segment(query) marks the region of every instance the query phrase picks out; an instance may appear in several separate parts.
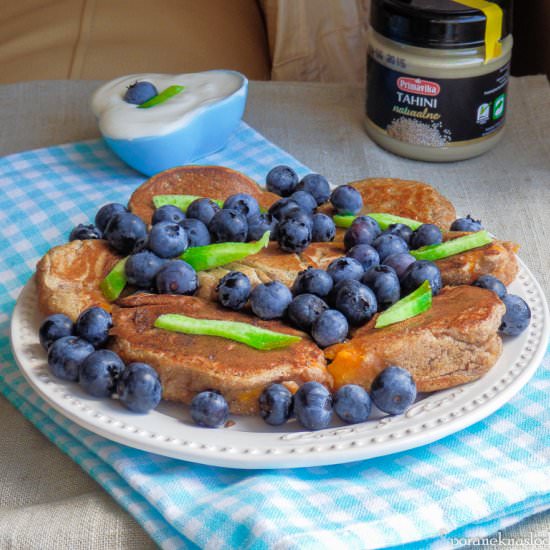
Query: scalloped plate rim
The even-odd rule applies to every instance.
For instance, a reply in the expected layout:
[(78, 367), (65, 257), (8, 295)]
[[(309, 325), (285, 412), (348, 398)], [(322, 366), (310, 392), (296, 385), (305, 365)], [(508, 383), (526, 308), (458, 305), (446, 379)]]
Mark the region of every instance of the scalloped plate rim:
[[(505, 342), (503, 354), (495, 366), (478, 381), (435, 393), (418, 402), (404, 415), (368, 421), (362, 424), (333, 426), (317, 432), (291, 431), (287, 428), (271, 429), (259, 419), (236, 418), (236, 427), (224, 430), (224, 441), (220, 443), (220, 431), (197, 427), (190, 423), (184, 405), (167, 404), (147, 415), (136, 415), (125, 410), (114, 400), (98, 400), (85, 395), (75, 383), (59, 381), (49, 374), (45, 354), (41, 347), (38, 356), (31, 349), (39, 345), (37, 331), (38, 317), (34, 278), (30, 279), (21, 292), (12, 315), (10, 337), (13, 353), (20, 370), (38, 395), (63, 416), (94, 433), (123, 445), (169, 457), (208, 465), (244, 469), (303, 467), (330, 465), (377, 457), (408, 450), (431, 443), (481, 421), (504, 405), (527, 383), (538, 367), (546, 351), (550, 330), (550, 317), (545, 296), (538, 282), (523, 262), (518, 258), (520, 271), (510, 290), (527, 300), (533, 312), (530, 327), (521, 335)], [(262, 432), (256, 430), (254, 423), (261, 426)]]

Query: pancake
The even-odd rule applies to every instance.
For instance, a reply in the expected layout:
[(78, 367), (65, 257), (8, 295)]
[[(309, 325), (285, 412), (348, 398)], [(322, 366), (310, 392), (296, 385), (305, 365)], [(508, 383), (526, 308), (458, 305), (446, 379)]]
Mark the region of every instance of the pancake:
[(408, 369), (415, 381), (418, 391), (427, 392), (448, 388), (478, 379), (494, 365), (502, 351), (502, 341), (497, 332), (506, 307), (493, 292), (473, 286), (445, 287), (433, 300), (432, 308), (416, 317), (379, 329), (374, 328), (376, 316), (366, 325), (356, 330), (349, 342), (332, 346), (325, 350), (326, 357), (330, 360), (329, 371), (333, 376), (335, 389), (347, 384), (359, 384), (369, 389), (376, 375), (388, 366), (395, 365)]
[[(424, 223), (432, 223), (443, 229), (448, 229), (457, 216), (453, 204), (433, 187), (425, 183), (411, 180), (405, 180), (393, 178), (368, 178), (348, 183), (359, 191), (363, 199), (363, 208), (360, 214), (366, 214), (370, 212), (381, 213), (388, 213), (420, 221)], [(327, 213), (331, 213), (332, 209), (329, 204), (322, 209)]]
[[(138, 294), (121, 300), (113, 312), (112, 341), (109, 348), (118, 353), (124, 362), (140, 361), (150, 364), (159, 374), (163, 389), (163, 399), (189, 404), (197, 393), (208, 389), (219, 391), (228, 402), (231, 413), (249, 415), (259, 413), (258, 398), (265, 387), (274, 382), (282, 382), (293, 391), (302, 384), (313, 379), (330, 387), (331, 383), (323, 353), (307, 335), (277, 321), (263, 321), (255, 317), (221, 308), (216, 304), (194, 297), (166, 295)], [(301, 336), (300, 341), (285, 348), (267, 351), (260, 351), (243, 344), (215, 336), (186, 335), (156, 328), (152, 325), (157, 317), (165, 313), (179, 313), (198, 318), (237, 321), (244, 322), (279, 332)]]
[(99, 286), (103, 279), (120, 259), (118, 255), (112, 251), (104, 240), (76, 240), (65, 244), (57, 246), (49, 250), (37, 264), (36, 273), (36, 280), (39, 306), (42, 313), (46, 315), (57, 313), (64, 313), (74, 321), (78, 316), (80, 312), (89, 307), (98, 306), (110, 311), (112, 306), (104, 297)]
[(279, 197), (262, 189), (259, 185), (246, 175), (226, 167), (216, 166), (183, 166), (167, 170), (155, 175), (145, 182), (135, 190), (130, 199), (128, 204), (129, 210), (150, 225), (155, 208), (152, 200), (155, 195), (168, 194), (179, 194), (192, 195), (223, 200), (236, 193), (247, 193), (257, 199), (261, 207), (268, 209)]

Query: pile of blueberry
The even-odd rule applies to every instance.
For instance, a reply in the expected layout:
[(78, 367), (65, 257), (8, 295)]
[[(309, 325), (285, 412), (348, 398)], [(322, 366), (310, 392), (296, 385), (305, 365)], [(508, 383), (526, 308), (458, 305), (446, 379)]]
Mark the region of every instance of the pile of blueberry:
[[(351, 384), (345, 385), (333, 394), (323, 385), (313, 380), (304, 384), (293, 395), (284, 384), (274, 383), (267, 387), (262, 393), (259, 400), (261, 416), (265, 422), (273, 426), (282, 425), (293, 417), (307, 430), (317, 430), (325, 428), (330, 424), (335, 414), (345, 423), (352, 424), (366, 421), (370, 415), (373, 403), (381, 412), (393, 415), (400, 414), (406, 411), (416, 399), (417, 391), (413, 378), (407, 370), (397, 366), (387, 366), (374, 380), (369, 394), (362, 386)], [(191, 416), (198, 425), (213, 428), (221, 427), (228, 421), (229, 409), (224, 397), (215, 391), (205, 391), (196, 395), (191, 404)]]
[(136, 362), (125, 365), (116, 353), (103, 347), (107, 342), (112, 324), (111, 314), (99, 307), (92, 307), (83, 311), (74, 324), (65, 314), (52, 314), (42, 322), (39, 331), (39, 341), (48, 354), (48, 366), (53, 375), (64, 380), (78, 382), (85, 392), (95, 397), (110, 397), (117, 395), (119, 399), (129, 410), (139, 413), (145, 413), (155, 408), (161, 400), (161, 383), (156, 371), (147, 364)]
[(384, 310), (428, 280), (435, 295), (442, 287), (440, 270), (433, 262), (422, 260), (417, 261), (409, 252), (409, 246), (416, 248), (442, 241), (441, 231), (434, 225), (424, 224), (415, 231), (402, 224), (395, 224), (383, 232), (375, 220), (368, 216), (357, 217), (345, 234), (344, 241), (347, 254), (332, 261), (325, 270), (310, 267), (298, 274), (291, 289), (277, 281), (258, 285), (253, 290), (247, 276), (240, 272), (230, 272), (219, 281), (217, 288), (219, 303), (223, 306), (238, 311), (249, 303), (251, 311), (262, 319), (285, 319), (298, 328), (309, 333), (321, 348), (343, 341), (347, 337), (350, 327), (361, 326), (370, 320), (376, 312)]

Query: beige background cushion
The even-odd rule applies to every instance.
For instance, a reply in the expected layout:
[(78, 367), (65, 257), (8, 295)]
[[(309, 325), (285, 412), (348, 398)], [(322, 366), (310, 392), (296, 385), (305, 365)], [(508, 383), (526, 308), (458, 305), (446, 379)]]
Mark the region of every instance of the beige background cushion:
[(20, 0), (12, 2), (7, 0), (0, 3), (0, 83), (36, 79), (107, 79), (134, 72), (189, 72), (217, 68), (234, 69), (242, 72), (252, 79), (269, 79), (270, 65), (268, 45), (261, 10), (255, 0)]

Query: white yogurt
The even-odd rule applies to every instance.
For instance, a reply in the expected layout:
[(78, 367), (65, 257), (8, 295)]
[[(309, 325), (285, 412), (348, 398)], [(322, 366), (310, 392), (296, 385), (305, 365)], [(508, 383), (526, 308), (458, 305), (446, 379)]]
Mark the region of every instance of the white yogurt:
[[(244, 79), (238, 72), (216, 70), (198, 73), (174, 75), (158, 74), (133, 74), (110, 81), (98, 89), (92, 97), (92, 109), (97, 118), (101, 132), (106, 136), (115, 139), (130, 139), (165, 135), (184, 126), (205, 107), (232, 95), (242, 87)], [(140, 109), (136, 105), (125, 102), (123, 98), (128, 87), (137, 81), (148, 81), (155, 85), (159, 94), (171, 85), (186, 86), (183, 91), (164, 102), (148, 109)]]

